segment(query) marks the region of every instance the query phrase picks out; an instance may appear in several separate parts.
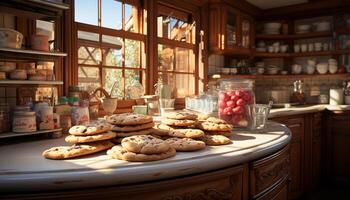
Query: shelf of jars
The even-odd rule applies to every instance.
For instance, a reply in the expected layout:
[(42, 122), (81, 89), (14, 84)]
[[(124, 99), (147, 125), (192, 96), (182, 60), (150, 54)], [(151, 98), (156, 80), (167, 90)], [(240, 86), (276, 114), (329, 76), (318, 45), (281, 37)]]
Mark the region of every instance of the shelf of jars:
[(323, 31), (321, 32), (315, 32), (305, 33), (287, 34), (258, 34), (256, 35), (256, 39), (271, 40), (294, 40), (311, 38), (330, 37), (334, 36), (333, 35), (333, 32), (329, 31)]
[(334, 74), (310, 74), (312, 75), (306, 74), (289, 74), (283, 75), (279, 74), (275, 75), (269, 75), (263, 74), (259, 75), (243, 74), (245, 75), (235, 74), (217, 74), (209, 76), (209, 80), (214, 80), (230, 78), (234, 78), (253, 79), (261, 80), (268, 79), (298, 79), (315, 78), (320, 79), (318, 78), (333, 79), (340, 79), (349, 77), (350, 75), (349, 73), (338, 73)]
[(260, 57), (271, 58), (275, 58), (282, 57), (280, 58), (287, 57), (302, 57), (321, 56), (329, 56), (343, 54), (350, 54), (350, 49), (340, 49), (342, 50), (328, 51), (309, 52), (290, 53), (278, 53), (260, 52), (254, 52), (254, 57)]
[(34, 86), (32, 85), (45, 86), (50, 86), (63, 85), (63, 81), (43, 81), (25, 80), (0, 80), (0, 86), (2, 87), (7, 86), (11, 86), (16, 85), (14, 86), (21, 85), (27, 85)]
[(59, 128), (57, 129), (46, 130), (42, 130), (31, 132), (20, 132), (22, 133), (16, 132), (12, 132), (0, 133), (0, 139), (10, 138), (17, 137), (33, 135), (46, 134), (54, 134), (56, 133), (61, 134), (62, 130), (63, 129)]

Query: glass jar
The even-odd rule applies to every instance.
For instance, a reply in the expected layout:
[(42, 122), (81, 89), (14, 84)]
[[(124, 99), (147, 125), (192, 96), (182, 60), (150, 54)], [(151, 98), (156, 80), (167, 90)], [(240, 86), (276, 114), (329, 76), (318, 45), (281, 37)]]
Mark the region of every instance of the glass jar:
[(220, 82), (219, 96), (218, 101), (218, 105), (219, 107), (218, 112), (219, 118), (223, 119), (235, 127), (252, 128), (253, 122), (253, 111), (255, 104), (255, 97), (253, 89), (254, 82), (252, 80), (242, 79), (225, 79)]

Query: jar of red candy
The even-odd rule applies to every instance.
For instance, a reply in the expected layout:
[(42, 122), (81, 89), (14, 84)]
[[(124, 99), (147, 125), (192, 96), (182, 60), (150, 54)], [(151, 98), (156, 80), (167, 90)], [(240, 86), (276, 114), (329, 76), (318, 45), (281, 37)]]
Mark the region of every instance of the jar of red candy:
[(223, 119), (235, 127), (251, 128), (253, 120), (253, 111), (255, 104), (255, 96), (253, 91), (253, 87), (254, 83), (252, 80), (242, 79), (225, 79), (220, 82), (219, 96), (218, 101), (218, 105), (219, 107), (218, 112), (219, 118)]

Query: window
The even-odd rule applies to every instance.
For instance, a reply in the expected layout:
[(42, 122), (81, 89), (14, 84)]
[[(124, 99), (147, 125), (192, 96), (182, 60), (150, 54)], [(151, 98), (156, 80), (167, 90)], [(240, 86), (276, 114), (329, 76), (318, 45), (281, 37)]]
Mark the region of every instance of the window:
[(195, 44), (196, 44), (196, 24), (191, 14), (160, 5), (159, 6), (159, 11), (157, 19), (158, 52), (158, 81), (166, 83), (172, 86), (174, 91), (176, 92), (175, 97), (182, 98), (189, 95), (194, 95), (198, 86), (196, 81), (197, 73), (196, 65), (197, 52)]
[(109, 93), (115, 84), (112, 95), (118, 98), (128, 98), (128, 94), (125, 92), (136, 76), (145, 87), (145, 38), (142, 20), (144, 14), (139, 4), (135, 1), (131, 4), (125, 1), (107, 0), (91, 0), (95, 6), (87, 5), (86, 0), (75, 0), (75, 20), (78, 28), (77, 33), (78, 40), (77, 45), (78, 56), (77, 60), (78, 66), (78, 81), (80, 85), (84, 85), (90, 92), (99, 87), (103, 87)]

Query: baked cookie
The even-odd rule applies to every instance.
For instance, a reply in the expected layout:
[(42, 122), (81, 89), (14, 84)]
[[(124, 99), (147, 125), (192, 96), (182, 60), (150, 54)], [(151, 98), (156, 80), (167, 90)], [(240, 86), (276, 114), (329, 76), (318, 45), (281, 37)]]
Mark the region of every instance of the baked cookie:
[(169, 136), (183, 138), (199, 138), (204, 136), (204, 132), (202, 130), (198, 129), (175, 129), (169, 132)]
[(138, 131), (126, 132), (114, 132), (116, 133), (116, 137), (127, 137), (137, 135), (148, 135), (152, 133), (153, 131), (153, 129), (147, 129)]
[(86, 126), (82, 125), (78, 125), (74, 126), (69, 129), (69, 133), (73, 135), (82, 136), (92, 135), (99, 134), (105, 132), (110, 131), (112, 126), (110, 124), (106, 123), (93, 123)]
[(197, 119), (201, 121), (203, 121), (207, 119), (208, 117), (209, 119), (209, 116), (203, 113), (198, 113), (200, 114), (196, 114), (198, 115)]
[(95, 135), (80, 136), (74, 135), (68, 135), (65, 139), (66, 142), (75, 144), (82, 143), (93, 142), (98, 141), (111, 139), (116, 137), (116, 133), (109, 131), (109, 132), (97, 134)]
[(108, 154), (111, 158), (128, 161), (139, 162), (154, 161), (161, 160), (172, 157), (176, 155), (176, 151), (174, 148), (170, 147), (166, 152), (158, 154), (142, 154), (130, 152), (128, 151), (124, 148), (120, 146), (116, 146), (111, 149), (107, 151), (107, 156)]
[(151, 123), (153, 120), (152, 116), (145, 115), (133, 113), (124, 113), (122, 114), (116, 114), (107, 117), (107, 122), (108, 122), (114, 125), (138, 125), (142, 124)]
[(176, 151), (195, 151), (203, 149), (206, 147), (206, 144), (202, 141), (195, 140), (190, 138), (170, 138), (165, 140), (165, 142), (169, 144), (171, 147), (176, 149)]
[(137, 136), (133, 136), (124, 138), (121, 142), (122, 147), (126, 149), (127, 151), (136, 153), (147, 154), (157, 154), (166, 152), (171, 147), (161, 139), (159, 139), (150, 135), (139, 135)]
[(186, 120), (184, 119), (191, 120), (195, 120), (197, 119), (197, 115), (193, 113), (186, 111), (176, 111), (172, 112), (168, 112), (163, 114), (162, 116), (169, 119)]
[(159, 123), (157, 123), (154, 125), (152, 131), (153, 129), (152, 134), (154, 134), (160, 136), (165, 136), (169, 135), (168, 133), (172, 130), (174, 130), (174, 128), (165, 124)]
[(226, 124), (228, 123), (224, 120), (219, 118), (214, 117), (210, 117), (206, 119), (206, 121), (218, 124)]
[(72, 158), (89, 154), (91, 154), (108, 149), (114, 146), (113, 142), (107, 141), (100, 141), (98, 142), (89, 143), (85, 144), (81, 144), (70, 146), (63, 146), (53, 147), (47, 150), (45, 150), (42, 154), (45, 158), (58, 160), (56, 159), (65, 159)]
[(113, 125), (111, 130), (113, 131), (124, 132), (129, 132), (143, 130), (152, 128), (154, 125), (154, 123), (152, 122), (148, 123), (142, 124), (131, 126), (121, 126)]
[(214, 135), (222, 135), (226, 137), (230, 137), (234, 134), (230, 131), (206, 131), (205, 134)]
[(160, 121), (163, 123), (167, 125), (181, 127), (187, 126), (191, 126), (197, 123), (196, 122), (195, 120), (186, 120), (188, 119), (182, 120), (173, 119), (165, 118), (164, 118)]
[(203, 130), (208, 131), (231, 131), (233, 127), (232, 126), (232, 125), (226, 123), (224, 124), (219, 124), (207, 121), (205, 121), (203, 122), (197, 123), (197, 127)]
[(223, 145), (230, 144), (233, 142), (230, 139), (222, 135), (206, 135), (203, 137), (199, 139), (204, 142), (205, 142), (206, 145), (212, 146)]

